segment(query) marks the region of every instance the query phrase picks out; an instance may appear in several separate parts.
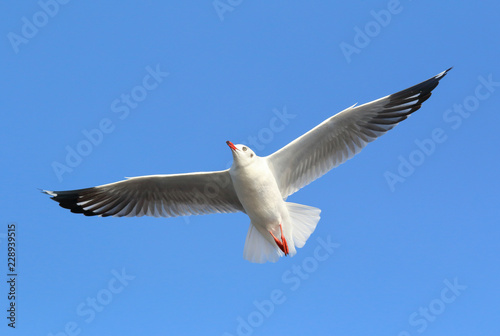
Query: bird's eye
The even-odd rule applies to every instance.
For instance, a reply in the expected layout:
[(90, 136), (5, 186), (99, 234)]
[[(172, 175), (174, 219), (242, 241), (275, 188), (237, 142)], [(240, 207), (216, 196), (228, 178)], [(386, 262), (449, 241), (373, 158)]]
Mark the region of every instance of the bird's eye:
[(243, 151), (247, 151), (248, 148), (244, 146), (243, 148), (242, 146), (242, 149)]

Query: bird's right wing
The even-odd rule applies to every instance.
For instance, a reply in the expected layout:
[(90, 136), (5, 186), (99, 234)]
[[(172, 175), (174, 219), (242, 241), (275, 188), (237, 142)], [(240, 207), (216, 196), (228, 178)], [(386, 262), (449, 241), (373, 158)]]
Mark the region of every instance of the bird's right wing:
[(384, 134), (421, 107), (421, 104), (431, 96), (431, 92), (451, 68), (421, 83), (404, 90), (356, 107), (351, 107), (333, 116), (279, 150), (267, 157), (268, 164), (276, 179), (283, 198), (287, 197), (352, 157), (359, 152), (370, 142)]
[(234, 189), (229, 171), (224, 171), (166, 175), (156, 175), (136, 177), (122, 181), (90, 188), (66, 191), (42, 191), (52, 196), (53, 200), (57, 201), (61, 207), (69, 209), (75, 213), (82, 213), (87, 216), (141, 216), (170, 217), (216, 213), (226, 213), (244, 211)]

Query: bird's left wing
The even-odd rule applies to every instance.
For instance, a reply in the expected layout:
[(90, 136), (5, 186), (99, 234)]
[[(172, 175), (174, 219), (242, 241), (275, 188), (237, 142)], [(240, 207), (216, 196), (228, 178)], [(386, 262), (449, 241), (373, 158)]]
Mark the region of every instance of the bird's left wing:
[(42, 191), (52, 196), (53, 200), (57, 201), (61, 207), (69, 209), (75, 213), (82, 213), (87, 216), (141, 216), (170, 217), (216, 213), (226, 213), (244, 211), (235, 191), (229, 174), (229, 170), (221, 171), (166, 175), (156, 175), (136, 177), (122, 181), (90, 188), (66, 191)]
[(349, 108), (326, 120), (308, 132), (266, 158), (269, 166), (275, 176), (283, 198), (287, 197), (357, 154), (370, 142), (384, 134), (421, 107), (421, 104), (431, 96), (431, 92), (451, 68), (421, 83), (407, 89), (362, 105)]

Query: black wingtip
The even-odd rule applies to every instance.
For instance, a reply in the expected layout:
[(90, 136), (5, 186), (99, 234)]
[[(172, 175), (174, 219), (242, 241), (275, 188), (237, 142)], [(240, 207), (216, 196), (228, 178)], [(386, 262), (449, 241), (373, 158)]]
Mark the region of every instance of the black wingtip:
[(434, 78), (439, 79), (443, 78), (452, 68), (453, 70), (453, 66), (449, 68), (435, 76)]
[(39, 188), (37, 188), (40, 192), (47, 195), (52, 196), (51, 198), (55, 197), (56, 196), (58, 195), (53, 191), (43, 189)]
[(59, 203), (62, 208), (69, 209), (73, 213), (81, 213), (87, 216), (94, 216), (99, 215), (89, 210), (85, 210), (83, 207), (78, 204), (79, 198), (82, 194), (82, 192), (88, 192), (91, 188), (87, 188), (89, 189), (84, 189), (64, 191), (53, 191), (45, 190), (41, 189), (41, 192), (49, 195), (51, 199)]
[[(402, 118), (414, 112), (420, 108), (423, 102), (424, 102), (431, 96), (432, 92), (438, 85), (440, 81), (452, 68), (452, 67), (434, 76), (429, 79), (411, 87), (393, 94), (389, 96), (389, 102), (384, 106), (385, 110), (385, 115), (391, 114), (391, 117)], [(397, 119), (398, 122), (404, 119)]]

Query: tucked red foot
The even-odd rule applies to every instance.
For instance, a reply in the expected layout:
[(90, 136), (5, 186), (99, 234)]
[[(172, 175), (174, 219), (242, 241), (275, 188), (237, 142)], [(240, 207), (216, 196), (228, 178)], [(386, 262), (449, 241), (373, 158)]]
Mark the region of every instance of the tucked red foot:
[(289, 251), (287, 242), (283, 234), (282, 226), (280, 222), (281, 240), (281, 241), (276, 238), (274, 234), (270, 231), (269, 231), (272, 236), (274, 239), (277, 245), (285, 255), (285, 256), (289, 254)]

